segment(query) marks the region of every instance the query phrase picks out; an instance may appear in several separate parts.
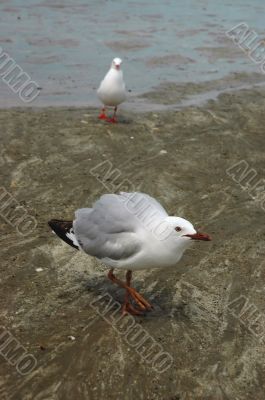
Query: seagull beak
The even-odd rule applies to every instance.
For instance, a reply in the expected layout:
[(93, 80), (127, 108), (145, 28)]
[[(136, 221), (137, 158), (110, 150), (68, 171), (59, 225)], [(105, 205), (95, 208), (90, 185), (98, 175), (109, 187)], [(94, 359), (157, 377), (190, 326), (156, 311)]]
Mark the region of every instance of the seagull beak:
[(120, 69), (120, 65), (116, 64), (115, 63), (115, 67), (118, 71)]
[(191, 234), (183, 235), (189, 237), (193, 240), (200, 240), (207, 241), (211, 241), (211, 237), (208, 234), (197, 232), (195, 234)]

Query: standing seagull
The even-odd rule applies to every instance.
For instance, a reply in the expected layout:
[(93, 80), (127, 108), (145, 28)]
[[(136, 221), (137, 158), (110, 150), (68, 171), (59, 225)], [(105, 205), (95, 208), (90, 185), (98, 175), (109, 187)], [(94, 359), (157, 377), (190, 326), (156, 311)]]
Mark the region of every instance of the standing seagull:
[[(117, 122), (116, 115), (118, 105), (125, 101), (126, 97), (126, 93), (125, 84), (123, 78), (123, 73), (121, 69), (122, 60), (119, 58), (114, 58), (111, 64), (110, 69), (102, 81), (97, 91), (98, 96), (101, 101), (104, 105), (98, 119), (103, 119), (113, 123)], [(114, 113), (112, 118), (108, 118), (105, 112), (105, 106), (114, 107)]]
[[(179, 217), (169, 216), (163, 207), (152, 197), (143, 193), (128, 193), (122, 192), (118, 194), (105, 194), (96, 201), (92, 208), (85, 208), (75, 211), (75, 221), (50, 220), (49, 224), (52, 230), (63, 240), (71, 246), (99, 259), (109, 268), (108, 278), (113, 282), (126, 290), (125, 298), (122, 309), (124, 315), (128, 313), (139, 315), (149, 310), (153, 307), (131, 286), (132, 270), (173, 267), (181, 258), (185, 250), (191, 245), (194, 240), (201, 240), (208, 241), (212, 239), (206, 234), (197, 232), (189, 221)], [(114, 268), (126, 270), (126, 282), (121, 281), (113, 274)]]

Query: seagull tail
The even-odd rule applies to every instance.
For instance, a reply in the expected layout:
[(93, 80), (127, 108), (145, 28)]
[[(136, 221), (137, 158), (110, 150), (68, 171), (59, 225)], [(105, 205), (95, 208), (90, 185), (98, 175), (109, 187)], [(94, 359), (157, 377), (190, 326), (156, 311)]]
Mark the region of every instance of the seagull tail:
[(74, 248), (78, 250), (79, 250), (80, 247), (73, 231), (73, 222), (71, 221), (65, 221), (61, 220), (53, 219), (48, 222), (48, 224), (53, 232), (65, 242)]

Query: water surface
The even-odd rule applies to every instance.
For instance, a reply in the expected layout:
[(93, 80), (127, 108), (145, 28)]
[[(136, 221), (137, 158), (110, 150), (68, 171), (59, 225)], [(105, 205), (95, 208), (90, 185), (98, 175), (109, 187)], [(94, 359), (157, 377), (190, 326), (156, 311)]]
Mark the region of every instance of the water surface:
[[(158, 0), (135, 1), (101, 0), (63, 0), (59, 1), (43, 0), (1, 0), (0, 5), (0, 44), (15, 60), (42, 88), (41, 95), (31, 104), (35, 106), (54, 105), (98, 105), (95, 90), (106, 71), (113, 57), (118, 56), (124, 59), (123, 67), (128, 88), (134, 96), (148, 91), (164, 82), (200, 82), (222, 78), (232, 72), (259, 72), (259, 67), (251, 62), (243, 52), (235, 46), (233, 42), (226, 37), (225, 32), (240, 22), (246, 23), (261, 36), (264, 30), (264, 5), (262, 0), (254, 0), (250, 2), (239, 0), (221, 2), (217, 1), (197, 0), (182, 1), (168, 0), (162, 2)], [(26, 105), (4, 83), (0, 81), (0, 107)]]

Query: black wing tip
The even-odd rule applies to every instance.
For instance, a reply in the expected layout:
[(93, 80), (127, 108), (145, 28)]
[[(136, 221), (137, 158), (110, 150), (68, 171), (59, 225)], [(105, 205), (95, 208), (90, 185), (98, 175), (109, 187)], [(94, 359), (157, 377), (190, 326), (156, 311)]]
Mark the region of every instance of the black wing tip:
[(52, 219), (53, 220), (49, 220), (48, 223), (48, 224), (52, 230), (55, 226), (55, 223), (59, 221), (58, 220)]
[(74, 244), (70, 238), (65, 235), (68, 233), (70, 233), (71, 228), (72, 230), (73, 222), (71, 221), (67, 221), (55, 219), (52, 219), (48, 221), (48, 224), (54, 233), (65, 242), (72, 247), (78, 250), (79, 250), (79, 247)]

